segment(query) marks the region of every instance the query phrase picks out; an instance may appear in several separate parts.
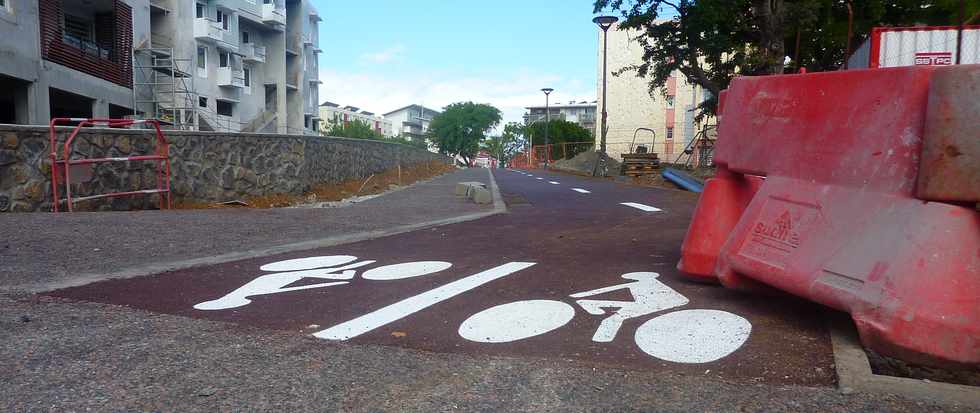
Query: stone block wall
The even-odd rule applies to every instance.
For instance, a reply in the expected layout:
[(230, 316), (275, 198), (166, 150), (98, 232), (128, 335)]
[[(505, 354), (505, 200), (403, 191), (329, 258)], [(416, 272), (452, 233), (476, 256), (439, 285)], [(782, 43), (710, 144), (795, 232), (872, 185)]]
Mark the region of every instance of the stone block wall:
[[(171, 185), (175, 200), (199, 202), (217, 202), (278, 193), (300, 194), (309, 190), (314, 184), (338, 182), (364, 177), (394, 168), (432, 161), (450, 162), (446, 157), (408, 146), (378, 141), (312, 136), (168, 131), (172, 174)], [(0, 125), (0, 212), (51, 211), (50, 149), (47, 127)], [(72, 174), (83, 179), (72, 187), (73, 195), (80, 196), (110, 192), (156, 188), (156, 165), (152, 162), (113, 162), (97, 164), (89, 170), (76, 167)], [(80, 133), (73, 146), (73, 158), (120, 157), (152, 153), (156, 146), (154, 135), (148, 130), (87, 128)], [(156, 208), (157, 196), (134, 196), (82, 202), (76, 206), (81, 210), (120, 210)], [(71, 128), (59, 128), (59, 159), (62, 144)], [(64, 197), (62, 185), (58, 190)]]

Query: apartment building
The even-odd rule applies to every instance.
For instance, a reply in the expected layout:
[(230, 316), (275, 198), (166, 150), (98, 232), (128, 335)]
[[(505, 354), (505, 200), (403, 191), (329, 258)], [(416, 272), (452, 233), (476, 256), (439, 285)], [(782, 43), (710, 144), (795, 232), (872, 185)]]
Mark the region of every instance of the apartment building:
[(564, 104), (558, 102), (549, 105), (533, 106), (526, 107), (527, 111), (524, 115), (524, 120), (525, 124), (531, 124), (535, 122), (546, 120), (546, 112), (550, 112), (550, 120), (556, 120), (558, 119), (576, 123), (584, 128), (594, 132), (596, 124), (596, 115), (597, 101), (590, 102), (584, 101), (570, 101)]
[(331, 102), (326, 101), (321, 104), (319, 109), (320, 123), (320, 130), (326, 133), (330, 128), (340, 125), (348, 125), (354, 121), (360, 121), (368, 125), (375, 131), (388, 138), (394, 137), (393, 123), (389, 120), (372, 112), (366, 111), (354, 106), (344, 106)]
[(52, 117), (121, 117), (133, 113), (133, 84), (132, 51), (134, 42), (149, 40), (150, 34), (150, 12), (148, 0), (0, 0), (0, 80), (0, 123), (31, 124), (47, 124)]
[(401, 136), (407, 139), (423, 139), (428, 131), (431, 120), (441, 112), (422, 106), (423, 105), (412, 104), (384, 114), (384, 118), (390, 120), (394, 127), (395, 135)]
[(177, 128), (223, 131), (264, 132), (298, 134), (318, 134), (318, 69), (318, 23), (322, 20), (308, 0), (151, 0), (151, 38), (149, 44), (137, 44), (135, 69), (137, 77), (134, 93), (139, 111), (155, 117), (171, 120)]
[(159, 118), (178, 129), (228, 131), (256, 131), (316, 135), (318, 127), (318, 24), (321, 19), (307, 0), (0, 0), (0, 49), (11, 52), (0, 61), (0, 86), (14, 92), (0, 99), (0, 123), (45, 124), (54, 116)]
[[(635, 132), (637, 144), (650, 145), (652, 135), (645, 131), (636, 132), (639, 127), (655, 130), (656, 142), (651, 150), (660, 154), (660, 158), (669, 162), (674, 161), (702, 127), (694, 118), (694, 108), (708, 96), (708, 92), (697, 86), (686, 82), (684, 76), (677, 72), (667, 81), (665, 97), (658, 92), (651, 96), (648, 90), (649, 79), (636, 76), (634, 72), (627, 72), (617, 76), (607, 75), (608, 115), (607, 153), (617, 159), (621, 153), (628, 152)], [(619, 30), (618, 25), (613, 25), (608, 32), (608, 71), (613, 72), (621, 68), (642, 62), (643, 48), (635, 38), (639, 33), (632, 31)], [(606, 104), (602, 99), (602, 32), (598, 31), (597, 78), (598, 114)], [(602, 120), (600, 115), (596, 123), (596, 142), (597, 148), (601, 137)]]

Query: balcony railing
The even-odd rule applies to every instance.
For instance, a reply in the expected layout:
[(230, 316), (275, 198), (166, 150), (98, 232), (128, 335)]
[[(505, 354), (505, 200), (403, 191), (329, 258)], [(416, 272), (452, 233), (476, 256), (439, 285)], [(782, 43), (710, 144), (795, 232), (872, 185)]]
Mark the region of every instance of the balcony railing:
[(286, 13), (285, 6), (278, 2), (274, 2), (274, 4), (262, 4), (262, 18), (264, 23), (271, 24), (285, 25), (286, 21)]
[(246, 61), (259, 62), (265, 62), (266, 56), (266, 47), (262, 46), (252, 43), (245, 43), (241, 45), (240, 50)]
[(196, 18), (194, 24), (194, 37), (199, 40), (212, 41), (224, 41), (225, 31), (220, 24), (207, 18)]
[(217, 71), (217, 85), (225, 87), (231, 87), (244, 88), (244, 71), (241, 69), (237, 69), (230, 67), (219, 67)]

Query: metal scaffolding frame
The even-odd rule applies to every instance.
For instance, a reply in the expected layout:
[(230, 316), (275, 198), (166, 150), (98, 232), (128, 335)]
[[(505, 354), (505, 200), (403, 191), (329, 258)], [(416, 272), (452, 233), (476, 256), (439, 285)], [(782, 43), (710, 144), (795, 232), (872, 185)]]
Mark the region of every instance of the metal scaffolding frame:
[(134, 119), (157, 119), (169, 129), (182, 130), (197, 130), (199, 125), (198, 96), (194, 86), (194, 77), (192, 73), (194, 66), (194, 59), (175, 58), (174, 48), (155, 48), (151, 47), (134, 49), (133, 56), (134, 80), (133, 85)]

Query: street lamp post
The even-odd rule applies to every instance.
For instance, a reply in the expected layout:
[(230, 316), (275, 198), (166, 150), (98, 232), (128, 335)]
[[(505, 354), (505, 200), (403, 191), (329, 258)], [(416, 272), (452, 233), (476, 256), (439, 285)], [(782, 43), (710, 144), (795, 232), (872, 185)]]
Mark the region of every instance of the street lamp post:
[(612, 25), (618, 21), (618, 18), (614, 16), (598, 16), (593, 19), (593, 22), (598, 25), (603, 32), (603, 43), (602, 86), (602, 96), (601, 129), (600, 152), (602, 157), (606, 157), (607, 117), (607, 62), (608, 30)]
[(548, 162), (550, 157), (549, 138), (550, 115), (549, 100), (549, 96), (552, 91), (553, 93), (553, 88), (543, 88), (542, 91), (546, 97), (546, 121), (544, 138), (545, 146), (545, 154), (544, 169), (548, 169)]

